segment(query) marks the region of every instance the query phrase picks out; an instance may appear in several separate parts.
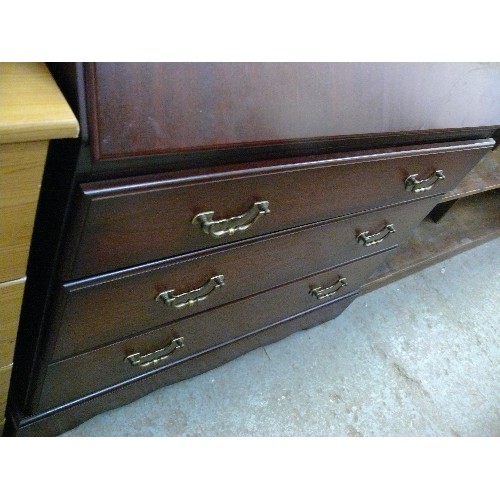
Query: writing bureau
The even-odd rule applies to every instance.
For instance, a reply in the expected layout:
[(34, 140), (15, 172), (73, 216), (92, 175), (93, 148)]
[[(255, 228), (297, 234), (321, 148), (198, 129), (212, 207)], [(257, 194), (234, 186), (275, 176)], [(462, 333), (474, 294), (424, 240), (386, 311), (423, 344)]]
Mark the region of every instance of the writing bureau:
[(335, 317), (354, 300), (371, 275), (396, 253), (415, 228), (494, 146), (500, 125), (500, 84), (497, 64), (205, 63), (51, 64), (52, 71), (80, 120), (81, 139), (61, 142), (49, 149), (29, 264), (34, 270), (24, 301), (9, 399), (7, 433), (13, 435), (56, 435), (97, 413), (125, 403), (159, 387), (201, 373), (257, 347)]

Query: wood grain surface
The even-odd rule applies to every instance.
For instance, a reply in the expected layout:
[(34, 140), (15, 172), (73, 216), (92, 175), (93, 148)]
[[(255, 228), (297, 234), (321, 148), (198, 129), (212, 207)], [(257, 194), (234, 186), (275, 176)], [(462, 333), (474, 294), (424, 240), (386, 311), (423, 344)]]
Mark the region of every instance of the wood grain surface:
[(25, 281), (25, 277), (15, 281), (4, 283), (0, 283), (0, 367), (5, 366), (12, 363), (13, 356), (19, 320), (19, 315), (23, 296)]
[[(316, 238), (313, 231), (307, 232), (287, 238), (273, 238), (258, 244), (241, 246), (231, 251), (192, 260), (178, 266), (166, 266), (141, 273), (132, 273), (119, 277), (64, 287), (59, 294), (57, 311), (52, 330), (57, 339), (52, 361), (77, 354), (162, 325), (175, 324), (181, 319), (264, 291), (341, 264), (338, 251), (326, 238), (329, 234), (318, 234), (326, 240), (317, 244), (320, 249), (316, 250)], [(176, 287), (182, 292), (187, 292), (192, 283), (203, 284), (215, 270), (225, 276), (225, 285), (217, 289), (204, 300), (189, 307), (177, 309), (154, 300), (158, 293), (166, 289)], [(334, 274), (341, 273), (349, 281), (342, 293), (351, 292), (359, 287), (372, 269), (376, 268), (386, 254), (377, 254), (333, 269), (317, 286), (325, 286), (329, 278), (335, 283)], [(283, 254), (288, 248), (290, 262), (304, 262), (299, 266), (279, 266)], [(302, 304), (303, 308), (314, 305), (305, 294)], [(283, 308), (289, 305), (285, 299)], [(377, 244), (373, 251), (380, 250)], [(309, 263), (304, 261), (309, 255)]]
[(478, 163), (460, 183), (456, 188), (446, 193), (443, 197), (443, 201), (449, 201), (469, 196), (490, 190), (500, 188), (500, 147), (495, 150), (487, 153), (483, 159)]
[(14, 63), (2, 62), (0, 66), (0, 143), (24, 142), (73, 137), (78, 137), (79, 131), (79, 124), (61, 92), (44, 63)]
[(143, 396), (148, 393), (165, 385), (174, 383), (210, 370), (256, 348), (275, 342), (297, 331), (307, 329), (334, 318), (344, 310), (354, 299), (357, 294), (351, 294), (345, 298), (325, 304), (296, 316), (287, 321), (281, 322), (255, 334), (244, 338), (166, 369), (161, 368), (119, 384), (104, 391), (92, 395), (88, 398), (77, 400), (73, 404), (67, 405), (55, 412), (35, 414), (30, 417), (17, 414), (17, 422), (13, 422), (17, 427), (9, 426), (8, 435), (29, 436), (51, 436), (60, 434), (99, 413), (128, 403)]
[[(317, 214), (310, 220), (291, 219), (292, 229), (269, 227), (244, 242), (233, 241), (218, 248), (207, 249), (205, 242), (194, 251), (191, 241), (179, 251), (191, 254), (172, 258), (162, 245), (175, 238), (159, 224), (151, 231), (151, 219), (170, 221), (179, 204), (175, 198), (164, 206), (158, 203), (144, 204), (141, 197), (160, 192), (164, 186), (142, 185), (122, 178), (142, 174), (141, 162), (158, 162), (152, 174), (179, 176), (179, 157), (194, 164), (182, 164), (190, 173), (205, 166), (197, 163), (204, 155), (246, 151), (235, 160), (206, 163), (212, 177), (194, 181), (204, 188), (219, 181), (216, 169), (225, 165), (233, 183), (239, 177), (237, 163), (316, 155), (315, 144), (336, 140), (347, 141), (344, 149), (323, 149), (325, 153), (446, 141), (447, 130), (454, 133), (452, 140), (489, 138), (500, 125), (500, 65), (496, 63), (119, 63), (91, 63), (85, 66), (93, 161), (88, 157), (79, 181), (87, 183), (97, 178), (85, 177), (91, 169), (103, 172), (111, 163), (120, 166), (116, 180), (102, 176), (108, 183), (101, 192), (95, 185), (85, 192), (84, 210), (71, 222), (75, 245), (69, 246), (71, 260), (75, 257), (86, 222), (93, 195), (103, 208), (95, 211), (95, 242), (86, 241), (84, 256), (89, 259), (77, 282), (57, 284), (68, 305), (80, 292), (87, 309), (75, 305), (76, 316), (60, 314), (65, 306), (51, 301), (53, 317), (42, 324), (51, 328), (36, 339), (50, 342), (26, 360), (31, 386), (19, 396), (25, 404), (10, 409), (20, 434), (60, 432), (95, 413), (125, 403), (158, 387), (204, 372), (250, 350), (326, 320), (342, 311), (355, 296), (293, 315), (272, 324), (281, 311), (283, 296), (264, 302), (273, 309), (270, 318), (253, 317), (251, 307), (242, 314), (217, 315), (213, 309), (179, 319), (177, 323), (192, 322), (196, 331), (205, 330), (205, 318), (212, 315), (215, 322), (234, 321), (236, 333), (214, 327), (214, 336), (222, 335), (223, 347), (196, 352), (187, 360), (143, 374), (117, 374), (124, 365), (109, 370), (107, 353), (127, 354), (115, 348), (118, 343), (132, 349), (154, 349), (164, 344), (135, 344), (153, 330), (136, 337), (134, 326), (123, 334), (115, 325), (129, 327), (127, 315), (134, 307), (123, 308), (115, 291), (130, 292), (130, 287), (122, 286), (130, 278), (144, 278), (143, 291), (151, 285), (145, 277), (167, 267), (170, 275), (157, 286), (167, 284), (177, 271), (174, 265), (191, 259), (199, 265), (204, 258), (267, 241), (271, 243), (292, 232), (323, 231), (334, 223)], [(231, 264), (248, 266), (250, 279), (264, 278), (272, 288), (274, 268), (320, 265), (326, 255), (341, 260), (364, 248), (357, 245), (351, 253), (352, 235), (364, 231), (377, 232), (395, 216), (397, 232), (377, 247), (383, 248), (406, 238), (422, 217), (440, 200), (440, 196), (396, 205), (392, 187), (385, 192), (374, 177), (376, 197), (367, 201), (367, 180), (358, 178), (346, 192), (347, 206), (370, 211), (358, 217), (340, 217), (334, 220), (343, 231), (320, 238), (316, 265), (308, 243), (284, 246), (269, 259), (271, 266), (260, 269), (251, 265), (263, 259), (259, 254), (251, 256), (252, 262), (233, 257)], [(111, 329), (114, 340), (95, 350), (76, 326), (99, 321), (99, 307), (111, 310), (105, 326)], [(73, 348), (91, 348), (74, 358), (63, 358), (53, 364), (50, 355), (58, 332), (63, 340), (71, 316), (75, 327), (62, 355), (71, 355)], [(290, 187), (303, 185), (303, 175), (283, 187), (281, 200), (300, 199), (306, 214), (311, 210), (307, 191), (297, 194)], [(247, 295), (216, 307), (221, 309), (252, 300), (269, 292), (252, 292), (251, 284), (241, 292)], [(193, 200), (189, 215), (214, 207), (198, 207), (204, 192), (203, 188), (183, 195)], [(238, 340), (235, 336), (249, 317), (259, 329)], [(231, 217), (234, 207), (223, 204), (215, 210), (218, 217)], [(243, 210), (247, 208), (246, 189), (239, 189), (236, 197)], [(269, 155), (252, 158), (248, 151), (269, 148)], [(318, 176), (326, 201), (332, 186)], [(302, 153), (292, 149), (303, 141), (313, 148)], [(48, 416), (42, 410), (61, 403), (66, 405)], [(482, 127), (489, 130), (476, 137), (465, 134)], [(193, 283), (183, 280), (187, 290), (199, 284), (194, 272)], [(107, 269), (117, 270), (107, 275), (89, 276)], [(362, 141), (360, 147), (351, 147), (350, 139)], [(297, 253), (291, 264), (282, 258), (290, 258), (292, 251)], [(15, 412), (20, 409), (31, 414), (24, 417)], [(229, 191), (225, 188), (219, 198), (226, 199)], [(143, 248), (129, 248), (141, 240)], [(383, 136), (384, 143), (368, 141)], [(169, 329), (164, 322), (154, 330)], [(352, 228), (347, 221), (357, 219)]]
[(314, 140), (334, 137), (490, 126), (500, 126), (500, 63), (256, 63), (95, 63), (87, 66), (87, 84), (90, 101), (91, 142), (95, 159), (169, 153), (176, 151), (221, 148), (246, 145), (272, 144), (301, 140)]
[[(301, 159), (289, 163), (285, 161), (253, 163), (202, 170), (187, 175), (180, 173), (84, 184), (78, 211), (65, 252), (64, 279), (72, 279), (104, 272), (256, 236), (379, 207), (443, 192), (454, 187), (494, 144), (492, 140), (481, 140), (413, 147), (351, 152), (325, 157)], [(222, 238), (211, 238), (190, 222), (200, 212), (215, 211), (214, 220), (235, 216), (246, 212), (256, 201), (269, 201), (270, 213), (262, 217), (246, 231)], [(443, 169), (446, 178), (433, 186), (432, 191), (417, 193), (405, 190), (405, 179), (412, 174), (428, 178), (436, 169)]]
[(0, 367), (0, 424), (2, 423), (5, 412), (6, 406), (10, 380), (12, 369), (12, 365), (8, 365), (10, 366)]
[[(93, 392), (157, 369), (175, 365), (251, 336), (254, 336), (274, 326), (311, 311), (323, 305), (309, 294), (309, 286), (318, 284), (317, 277), (297, 282), (220, 307), (202, 314), (191, 316), (171, 326), (152, 331), (142, 335), (53, 364), (48, 366), (46, 378), (38, 408), (42, 411), (54, 406), (65, 403)], [(135, 353), (145, 354), (164, 347), (177, 337), (183, 337), (185, 347), (177, 350), (168, 358), (158, 365), (152, 366), (146, 369), (131, 365), (125, 358), (129, 355)], [(344, 294), (336, 300), (326, 300), (326, 304), (348, 305), (344, 300), (350, 294)], [(335, 277), (335, 272), (322, 277)]]
[(36, 142), (0, 145), (0, 282), (17, 279), (25, 275), (27, 261), (31, 240), (38, 199), (48, 144), (48, 140)]
[(427, 217), (415, 230), (411, 238), (400, 246), (386, 261), (361, 289), (364, 294), (368, 292), (423, 269), (490, 240), (500, 237), (500, 190), (491, 190), (459, 199), (444, 217), (437, 224)]

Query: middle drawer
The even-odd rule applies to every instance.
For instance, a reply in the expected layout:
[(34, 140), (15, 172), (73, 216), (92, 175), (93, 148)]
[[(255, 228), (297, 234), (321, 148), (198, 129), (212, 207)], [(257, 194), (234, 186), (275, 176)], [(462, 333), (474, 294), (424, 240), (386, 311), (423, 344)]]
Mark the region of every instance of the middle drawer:
[[(270, 237), (257, 238), (246, 243), (230, 245), (219, 251), (204, 251), (187, 258), (174, 259), (90, 279), (64, 284), (59, 291), (50, 331), (52, 348), (46, 355), (47, 361), (53, 361), (97, 347), (157, 326), (174, 322), (186, 316), (224, 304), (369, 255), (378, 250), (386, 249), (405, 239), (416, 225), (427, 215), (438, 200), (431, 198), (420, 201), (374, 211), (358, 216), (307, 226), (298, 230), (285, 231)], [(371, 233), (381, 232), (380, 241), (376, 246), (364, 246), (358, 236), (365, 231)], [(383, 231), (391, 223), (395, 232)], [(222, 279), (225, 286), (219, 286)]]

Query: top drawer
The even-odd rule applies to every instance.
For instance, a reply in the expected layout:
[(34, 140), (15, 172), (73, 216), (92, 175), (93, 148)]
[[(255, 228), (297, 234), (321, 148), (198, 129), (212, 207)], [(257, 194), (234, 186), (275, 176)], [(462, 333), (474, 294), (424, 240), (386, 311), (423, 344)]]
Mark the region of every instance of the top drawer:
[[(65, 253), (62, 279), (73, 279), (135, 265), (229, 242), (413, 199), (426, 195), (445, 192), (453, 188), (494, 144), (493, 139), (370, 151), (297, 159), (293, 162), (263, 162), (200, 170), (188, 174), (181, 172), (114, 181), (82, 184), (76, 218)], [(415, 175), (413, 184), (407, 179)]]

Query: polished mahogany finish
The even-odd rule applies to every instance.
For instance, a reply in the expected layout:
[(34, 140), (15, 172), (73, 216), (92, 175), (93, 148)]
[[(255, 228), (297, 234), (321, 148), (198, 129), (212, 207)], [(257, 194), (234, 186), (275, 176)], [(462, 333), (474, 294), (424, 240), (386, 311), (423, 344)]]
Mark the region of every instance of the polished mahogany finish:
[[(231, 303), (200, 314), (195, 314), (171, 325), (147, 332), (135, 337), (49, 365), (43, 391), (35, 411), (43, 411), (52, 407), (113, 385), (148, 371), (167, 367), (250, 335), (254, 335), (282, 321), (313, 309), (322, 303), (310, 291), (323, 284), (335, 283), (341, 277), (347, 278), (352, 269), (354, 290), (348, 284), (345, 288), (352, 292), (361, 284), (361, 278), (366, 277), (382, 262), (382, 258), (376, 258), (371, 262), (362, 263), (361, 268), (334, 270), (314, 276)], [(173, 340), (182, 338), (183, 347), (175, 350), (170, 356), (156, 364), (145, 367), (134, 366), (126, 358), (136, 353), (142, 356), (151, 353), (171, 344)], [(339, 294), (339, 298), (348, 295), (341, 290)], [(337, 298), (335, 296), (323, 302), (327, 303)], [(87, 376), (74, 377), (77, 374), (87, 374)]]
[[(417, 225), (492, 146), (500, 130), (500, 72), (497, 63), (434, 64), (254, 63), (80, 63), (57, 66), (68, 78), (62, 83), (79, 114), (82, 139), (50, 149), (30, 261), (33, 279), (27, 285), (13, 374), (7, 433), (22, 435), (58, 434), (101, 411), (124, 404), (159, 387), (202, 373), (257, 347), (336, 317), (354, 298), (368, 275), (389, 254), (395, 254)], [(194, 305), (176, 308), (181, 298), (187, 292)]]
[(496, 63), (96, 63), (88, 65), (87, 86), (90, 102), (91, 141), (94, 159), (100, 159), (169, 153), (179, 151), (310, 140), (332, 137), (488, 126), (500, 126), (500, 66)]
[[(294, 162), (268, 162), (201, 170), (188, 174), (168, 174), (130, 179), (83, 184), (78, 209), (73, 226), (73, 232), (67, 246), (63, 277), (69, 279), (92, 275), (199, 249), (212, 247), (228, 242), (387, 205), (445, 192), (453, 188), (493, 145), (494, 140), (484, 140), (357, 152), (326, 157), (300, 159)], [(214, 219), (231, 217), (246, 212), (256, 201), (268, 201), (270, 213), (259, 218), (246, 231), (221, 238), (212, 238), (190, 221), (200, 212), (215, 211)], [(442, 169), (445, 178), (437, 182), (430, 191), (414, 192), (405, 189), (405, 180), (412, 174), (425, 178)]]
[[(60, 291), (57, 309), (51, 329), (55, 345), (52, 353), (47, 352), (45, 359), (54, 361), (80, 353), (154, 327), (175, 322), (180, 319), (284, 284), (394, 246), (408, 234), (409, 221), (397, 217), (394, 209), (353, 219), (292, 232), (223, 251), (186, 259), (178, 263), (150, 266), (105, 277), (65, 285)], [(198, 286), (217, 273), (224, 276), (225, 284), (201, 302), (179, 309), (167, 306), (154, 298), (163, 290), (173, 288), (182, 293)], [(366, 248), (356, 243), (356, 228), (382, 226), (387, 219), (402, 224), (395, 235), (373, 248)], [(348, 281), (356, 287), (361, 286), (360, 275), (368, 275), (371, 268), (377, 265), (382, 257), (379, 255), (348, 265), (345, 273), (353, 273), (356, 278)], [(409, 207), (403, 212), (418, 223), (435, 202), (432, 198), (422, 207)], [(295, 265), (283, 265), (284, 253)]]
[(56, 411), (50, 410), (29, 416), (20, 413), (13, 409), (7, 430), (9, 435), (28, 436), (51, 436), (60, 434), (99, 413), (128, 403), (163, 386), (170, 384), (201, 374), (259, 347), (278, 341), (295, 332), (311, 328), (334, 318), (349, 306), (356, 297), (357, 293), (352, 293), (335, 301), (326, 303), (287, 319), (258, 332), (189, 359), (182, 363), (174, 364), (166, 369), (162, 368), (145, 373), (84, 397), (76, 399), (72, 403), (59, 407)]

